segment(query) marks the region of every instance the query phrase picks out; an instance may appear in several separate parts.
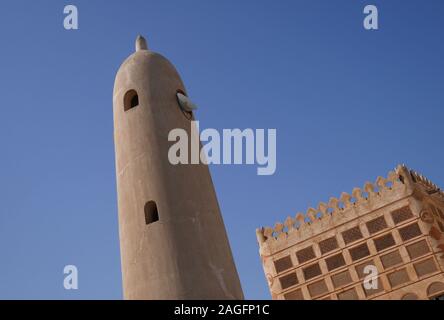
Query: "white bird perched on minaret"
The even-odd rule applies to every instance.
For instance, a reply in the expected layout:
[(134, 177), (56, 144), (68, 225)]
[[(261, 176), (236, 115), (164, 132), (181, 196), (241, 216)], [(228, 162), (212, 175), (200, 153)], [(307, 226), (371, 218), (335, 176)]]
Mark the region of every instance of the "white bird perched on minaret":
[(188, 97), (183, 94), (179, 92), (178, 94), (177, 92), (177, 98), (180, 106), (184, 111), (191, 112), (197, 109), (197, 107)]

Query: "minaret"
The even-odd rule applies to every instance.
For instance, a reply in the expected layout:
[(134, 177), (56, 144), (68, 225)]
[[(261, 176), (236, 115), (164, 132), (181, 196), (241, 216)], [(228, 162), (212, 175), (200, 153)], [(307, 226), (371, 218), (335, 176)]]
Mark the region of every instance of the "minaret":
[(136, 41), (136, 52), (126, 59), (116, 75), (113, 98), (114, 129), (120, 241), (124, 295), (125, 299), (244, 299), (209, 170), (205, 164), (171, 165), (168, 159), (168, 149), (174, 143), (167, 140), (171, 129), (183, 128), (191, 138), (192, 113), (182, 109), (178, 103), (177, 92), (186, 95), (186, 90), (174, 66), (164, 57), (149, 50), (144, 38), (139, 36)]

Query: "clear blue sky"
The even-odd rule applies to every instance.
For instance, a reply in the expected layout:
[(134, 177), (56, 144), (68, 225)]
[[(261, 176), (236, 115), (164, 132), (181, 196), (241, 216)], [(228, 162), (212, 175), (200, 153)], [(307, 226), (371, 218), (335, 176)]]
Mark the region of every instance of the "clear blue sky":
[[(0, 119), (0, 298), (122, 299), (117, 216), (112, 115), (112, 92), (115, 73), (124, 59), (133, 52), (135, 36), (140, 33), (147, 37), (150, 48), (165, 55), (178, 69), (192, 98), (200, 107), (197, 113), (202, 128), (277, 128), (277, 170), (274, 176), (257, 176), (255, 166), (211, 166), (212, 174), (246, 298), (269, 299), (269, 294), (258, 253), (255, 230), (318, 204), (386, 173), (401, 162), (421, 172), (439, 185), (444, 186), (442, 133), (444, 112), (444, 1), (415, 1), (203, 1), (0, 1), (0, 86), (1, 90)], [(363, 30), (363, 9), (366, 4), (377, 4), (380, 17), (380, 30), (373, 32)], [(67, 32), (62, 26), (64, 4), (78, 5), (80, 30)], [(74, 263), (79, 269), (79, 291), (66, 291), (63, 287), (63, 266)]]

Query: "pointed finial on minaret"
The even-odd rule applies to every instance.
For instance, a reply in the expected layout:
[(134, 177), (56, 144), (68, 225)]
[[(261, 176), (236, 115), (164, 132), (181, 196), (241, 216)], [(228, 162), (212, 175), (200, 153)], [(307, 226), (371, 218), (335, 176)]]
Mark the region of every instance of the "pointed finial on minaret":
[(136, 40), (136, 52), (142, 50), (148, 50), (148, 48), (146, 40), (143, 36), (139, 35), (138, 36)]

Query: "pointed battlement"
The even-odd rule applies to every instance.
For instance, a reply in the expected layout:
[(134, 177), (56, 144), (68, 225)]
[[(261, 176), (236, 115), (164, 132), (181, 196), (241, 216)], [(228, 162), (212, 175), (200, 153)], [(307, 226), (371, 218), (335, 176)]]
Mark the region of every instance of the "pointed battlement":
[(274, 227), (265, 227), (255, 230), (260, 247), (265, 243), (270, 243), (286, 239), (289, 236), (297, 236), (300, 240), (313, 234), (313, 230), (305, 230), (309, 228), (312, 229), (319, 226), (318, 230), (322, 230), (322, 224), (331, 225), (337, 225), (347, 220), (353, 219), (366, 213), (377, 209), (393, 201), (395, 197), (399, 198), (401, 194), (410, 195), (419, 184), (428, 194), (435, 194), (444, 200), (444, 192), (429, 180), (423, 176), (414, 171), (409, 169), (404, 165), (399, 165), (394, 170), (389, 172), (386, 178), (379, 176), (374, 183), (368, 182), (361, 188), (354, 188), (350, 194), (345, 192), (342, 193), (339, 198), (331, 197), (328, 202), (320, 202), (316, 208), (310, 207), (305, 213), (299, 212), (294, 216), (287, 217), (284, 222), (277, 222)]

